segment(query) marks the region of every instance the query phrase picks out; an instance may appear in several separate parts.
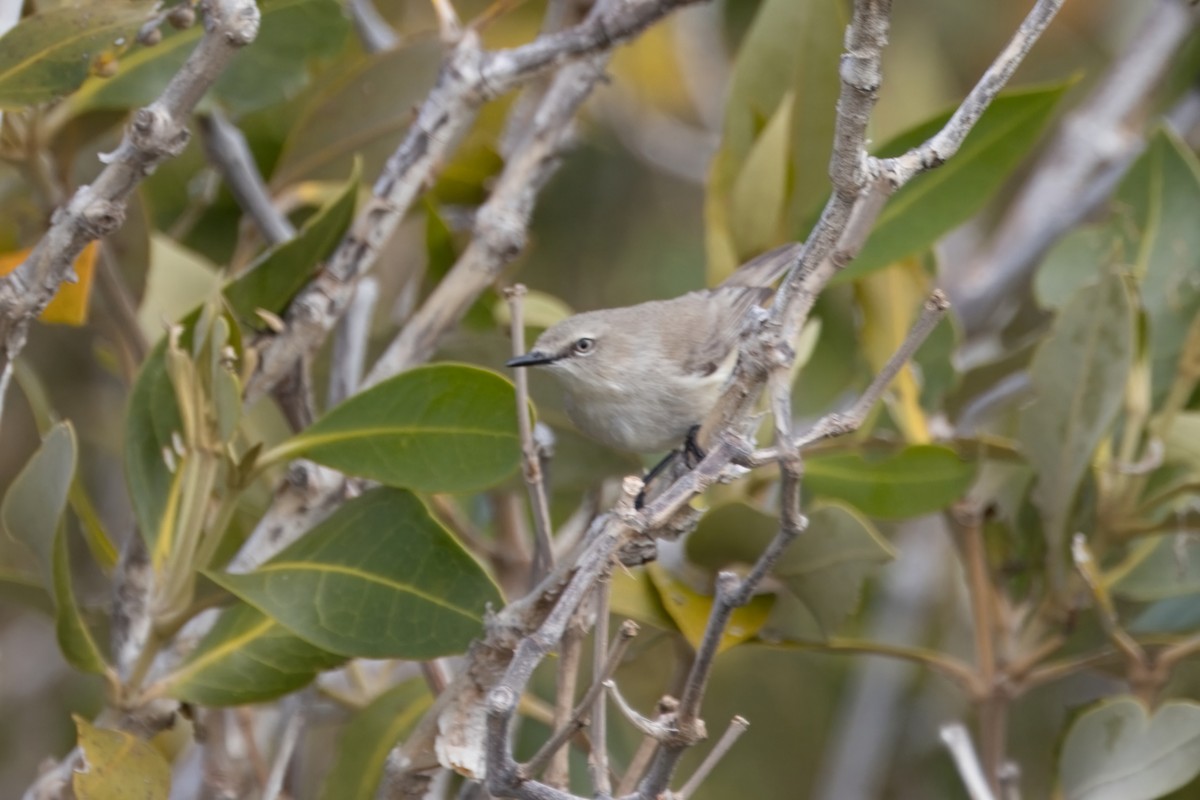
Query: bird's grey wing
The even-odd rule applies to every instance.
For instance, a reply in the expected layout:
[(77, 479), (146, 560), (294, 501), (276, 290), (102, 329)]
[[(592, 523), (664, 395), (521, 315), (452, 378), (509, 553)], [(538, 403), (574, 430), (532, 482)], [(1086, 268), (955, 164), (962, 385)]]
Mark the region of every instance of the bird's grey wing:
[(685, 374), (706, 376), (718, 370), (739, 342), (746, 322), (747, 311), (753, 306), (762, 304), (773, 294), (770, 288), (722, 285), (705, 293), (695, 293), (702, 298), (704, 309), (702, 317), (697, 319), (699, 329), (707, 329), (706, 335), (692, 338), (693, 345), (682, 361)]
[(719, 285), (722, 287), (747, 286), (761, 287), (773, 284), (798, 257), (803, 247), (803, 243), (791, 243), (766, 252), (747, 262), (738, 268)]

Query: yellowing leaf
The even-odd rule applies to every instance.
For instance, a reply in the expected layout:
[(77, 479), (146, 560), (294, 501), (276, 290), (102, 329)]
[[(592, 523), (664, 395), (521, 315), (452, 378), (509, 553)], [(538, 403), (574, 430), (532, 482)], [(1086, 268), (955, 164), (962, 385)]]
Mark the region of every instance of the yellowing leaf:
[[(646, 564), (646, 569), (662, 601), (663, 606), (694, 649), (700, 645), (713, 608), (713, 597), (700, 594), (672, 576), (657, 563)], [(775, 599), (769, 595), (760, 595), (751, 599), (747, 605), (734, 609), (718, 647), (718, 653), (756, 636), (766, 622)]]
[(79, 745), (83, 753), (83, 767), (73, 772), (72, 787), (78, 800), (167, 800), (170, 790), (170, 766), (153, 746), (129, 733), (95, 727), (79, 716), (75, 716)]
[[(863, 317), (861, 337), (864, 353), (873, 371), (879, 372), (905, 339), (920, 310), (928, 288), (928, 278), (915, 259), (907, 259), (867, 275), (856, 283), (856, 292)], [(905, 365), (893, 382), (887, 401), (892, 416), (909, 443), (924, 444), (930, 441), (926, 417), (920, 405), (920, 389), (911, 364)]]
[(779, 243), (783, 238), (781, 227), (788, 182), (788, 159), (791, 136), (791, 121), (794, 95), (788, 92), (782, 99), (768, 123), (750, 150), (733, 184), (730, 200), (730, 224), (737, 254), (744, 255), (765, 250)]
[[(75, 283), (62, 283), (55, 295), (39, 317), (42, 322), (75, 326), (82, 326), (87, 322), (88, 305), (99, 243), (94, 241), (85, 247), (75, 262), (74, 271), (78, 279)], [(17, 268), (30, 254), (31, 248), (0, 255), (0, 276), (5, 275)]]

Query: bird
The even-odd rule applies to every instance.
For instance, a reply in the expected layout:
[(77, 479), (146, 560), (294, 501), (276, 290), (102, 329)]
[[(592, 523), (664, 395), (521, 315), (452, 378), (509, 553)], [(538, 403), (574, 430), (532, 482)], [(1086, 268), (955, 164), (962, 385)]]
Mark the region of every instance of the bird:
[(529, 351), (506, 362), (508, 368), (542, 368), (557, 378), (563, 389), (566, 415), (582, 433), (608, 447), (629, 453), (646, 454), (663, 452), (687, 441), (686, 452), (699, 453), (694, 437), (700, 423), (715, 404), (734, 369), (751, 307), (764, 305), (774, 293), (772, 285), (798, 257), (802, 244), (794, 243), (774, 249), (746, 263), (718, 286), (663, 300), (648, 301), (636, 305), (583, 312), (565, 318), (544, 331)]

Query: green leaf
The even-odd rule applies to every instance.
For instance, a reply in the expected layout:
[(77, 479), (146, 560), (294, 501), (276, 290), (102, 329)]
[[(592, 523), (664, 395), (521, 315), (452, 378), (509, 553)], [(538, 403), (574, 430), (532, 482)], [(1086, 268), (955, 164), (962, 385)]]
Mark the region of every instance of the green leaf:
[(803, 482), (806, 490), (818, 496), (842, 500), (870, 516), (885, 519), (903, 519), (943, 509), (961, 497), (973, 480), (975, 466), (964, 461), (952, 450), (941, 446), (917, 445), (907, 447), (892, 455), (875, 461), (857, 453), (814, 455), (806, 459)]
[(736, 252), (744, 254), (765, 251), (782, 238), (782, 221), (787, 197), (789, 148), (792, 138), (790, 126), (795, 97), (789, 92), (784, 97), (765, 128), (748, 154), (733, 184), (730, 199), (730, 227)]
[(345, 662), (345, 657), (324, 651), (301, 639), (272, 619), (250, 605), (238, 603), (223, 612), (215, 624), (178, 668), (163, 680), (168, 692), (179, 699), (207, 706), (228, 706), (267, 701), (304, 687), (321, 672)]
[[(349, 28), (339, 3), (334, 0), (262, 0), (260, 31), (252, 45), (239, 52), (214, 85), (212, 96), (219, 100), (236, 116), (283, 101), (295, 95), (308, 81), (307, 61), (339, 53)], [(121, 59), (117, 74), (109, 79), (88, 81), (71, 101), (74, 113), (97, 108), (129, 108), (146, 105), (159, 95), (172, 77), (177, 73), (203, 33), (203, 24), (197, 24), (177, 32), (165, 27), (163, 40), (153, 47), (140, 49)]]
[(1059, 310), (1082, 288), (1093, 281), (1100, 270), (1107, 268), (1114, 268), (1125, 260), (1116, 232), (1111, 225), (1094, 225), (1076, 228), (1065, 234), (1045, 256), (1035, 276), (1034, 285), (1035, 294), (1041, 307)]
[(1019, 421), (1019, 442), (1038, 476), (1033, 497), (1042, 517), (1051, 554), (1062, 554), (1075, 496), (1095, 451), (1113, 423), (1121, 404), (1125, 382), (1132, 364), (1134, 340), (1133, 309), (1122, 277), (1109, 273), (1101, 276), (1099, 282), (1081, 289), (1063, 309), (1035, 354), (1029, 370), (1035, 400), (1023, 409)]
[(352, 657), (424, 659), (461, 652), (480, 631), (486, 605), (498, 606), (502, 598), (490, 579), (412, 493), (380, 487), (349, 502), (290, 547), (251, 574), (212, 574), (213, 580), (319, 648)]
[(377, 175), (415, 117), (413, 110), (433, 85), (441, 62), (442, 46), (432, 39), (425, 39), (368, 57), (353, 72), (323, 88), (293, 126), (270, 182), (275, 191), (302, 180), (334, 180), (347, 172), (354, 156), (361, 155), (365, 174)]
[[(1037, 142), (1069, 84), (1065, 83), (1046, 87), (1008, 91), (999, 95), (983, 114), (954, 157), (941, 166), (914, 178), (890, 199), (860, 254), (835, 280), (842, 281), (858, 277), (920, 252), (976, 214), (1010, 176), (1015, 168)], [(951, 114), (946, 113), (901, 135), (878, 150), (882, 156), (898, 155), (920, 144), (941, 129)]]
[(171, 432), (182, 430), (182, 424), (173, 388), (165, 366), (165, 341), (160, 341), (146, 358), (132, 387), (125, 418), (124, 453), (126, 479), (139, 531), (152, 549), (162, 522), (174, 477), (165, 460), (165, 451), (171, 450)]
[(78, 800), (167, 800), (170, 792), (171, 774), (170, 766), (154, 746), (127, 732), (94, 727), (81, 717), (75, 716), (79, 746), (83, 755), (83, 765), (72, 773), (72, 787)]
[(415, 368), (379, 384), (341, 403), (304, 431), (261, 457), (259, 463), (272, 463), (283, 458), (306, 457), (337, 470), (392, 485), (433, 492), (469, 491), (496, 484), (516, 469), (520, 453), (513, 385), (496, 373), (463, 365), (440, 364)]
[[(706, 197), (706, 232), (709, 239), (710, 280), (719, 280), (754, 251), (740, 248), (749, 247), (756, 237), (740, 238), (733, 231), (744, 223), (732, 224), (729, 217), (750, 214), (744, 189), (740, 211), (731, 202), (735, 181), (750, 182), (744, 175), (752, 150), (765, 148), (758, 143), (768, 120), (779, 115), (773, 126), (790, 132), (781, 143), (773, 136), (772, 152), (783, 146), (781, 157), (771, 154), (777, 173), (770, 178), (784, 182), (772, 188), (784, 191), (784, 208), (771, 207), (772, 217), (782, 210), (787, 230), (801, 227), (828, 192), (828, 168), (840, 82), (838, 76), (842, 36), (846, 21), (843, 4), (837, 0), (764, 0), (742, 42), (730, 79), (721, 147), (715, 156)], [(787, 105), (785, 118), (776, 113), (789, 93), (795, 99)]]
[(54, 590), (56, 609), (56, 636), (61, 650), (68, 663), (82, 671), (104, 675), (107, 666), (99, 647), (83, 619), (75, 600), (70, 569), (70, 555), (65, 525), (60, 525), (55, 539), (53, 556)]
[(88, 76), (96, 59), (112, 57), (131, 41), (155, 5), (148, 1), (109, 0), (105, 2), (90, 2), (85, 6), (71, 5), (28, 16), (0, 38), (0, 108), (14, 109), (51, 101), (78, 88)]
[[(864, 580), (880, 565), (894, 559), (894, 551), (869, 522), (849, 508), (838, 504), (822, 504), (809, 513), (809, 526), (789, 546), (772, 572), (809, 610), (826, 635), (833, 634), (858, 604)], [(779, 529), (779, 519), (742, 503), (730, 503), (709, 511), (687, 540), (687, 553), (690, 560), (713, 569), (721, 569), (735, 563), (753, 564)]]
[(44, 586), (49, 592), (54, 585), (54, 556), (55, 540), (76, 468), (76, 441), (72, 425), (64, 422), (56, 425), (48, 432), (40, 447), (9, 486), (0, 508), (0, 521), (8, 535), (26, 547), (35, 556)]
[(259, 308), (276, 313), (282, 312), (296, 293), (302, 288), (322, 262), (334, 251), (354, 217), (358, 187), (361, 176), (361, 161), (356, 158), (349, 177), (341, 190), (310, 218), (293, 238), (266, 251), (245, 272), (225, 286), (223, 291), (233, 311), (244, 324), (261, 329), (266, 325), (254, 312)]
[(1123, 696), (1105, 699), (1075, 720), (1063, 745), (1059, 766), (1059, 773), (1064, 800), (1155, 800), (1188, 783), (1200, 772), (1200, 705), (1191, 702), (1169, 701), (1158, 708), (1153, 715), (1134, 697)]
[(337, 754), (322, 787), (321, 800), (373, 800), (384, 769), (387, 756), (395, 744), (411, 729), (430, 706), (432, 700), (422, 681), (409, 681), (393, 688), (377, 697), (348, 722), (338, 738)]
[(1166, 129), (1161, 129), (1150, 141), (1145, 152), (1130, 170), (1117, 192), (1118, 207), (1133, 219), (1117, 220), (1113, 228), (1132, 237), (1128, 244), (1128, 257), (1132, 260), (1149, 333), (1149, 346), (1155, 399), (1163, 398), (1176, 376), (1181, 353), (1191, 322), (1200, 311), (1200, 283), (1196, 279), (1200, 263), (1200, 228), (1195, 223), (1194, 210), (1200, 206), (1200, 163), (1187, 145)]

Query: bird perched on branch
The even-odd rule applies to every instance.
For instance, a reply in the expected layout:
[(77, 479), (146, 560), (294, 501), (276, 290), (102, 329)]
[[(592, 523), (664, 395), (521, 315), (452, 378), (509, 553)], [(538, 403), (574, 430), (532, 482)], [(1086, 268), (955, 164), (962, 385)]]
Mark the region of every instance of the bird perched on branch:
[(628, 307), (583, 312), (563, 320), (544, 331), (530, 351), (507, 362), (508, 367), (543, 367), (556, 376), (565, 391), (565, 409), (571, 422), (588, 436), (614, 449), (636, 453), (654, 453), (675, 447), (685, 440), (694, 448), (690, 435), (714, 406), (737, 361), (739, 345), (751, 306), (764, 304), (773, 294), (772, 285), (799, 255), (800, 243), (774, 249), (742, 266), (720, 285), (667, 300), (651, 301)]

